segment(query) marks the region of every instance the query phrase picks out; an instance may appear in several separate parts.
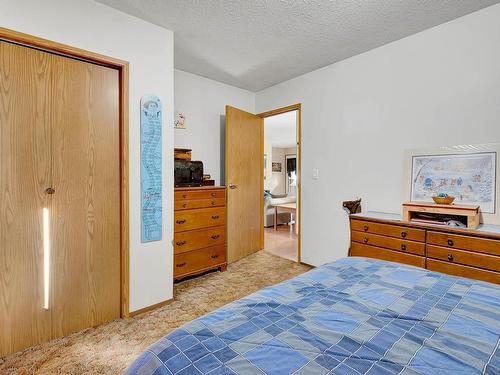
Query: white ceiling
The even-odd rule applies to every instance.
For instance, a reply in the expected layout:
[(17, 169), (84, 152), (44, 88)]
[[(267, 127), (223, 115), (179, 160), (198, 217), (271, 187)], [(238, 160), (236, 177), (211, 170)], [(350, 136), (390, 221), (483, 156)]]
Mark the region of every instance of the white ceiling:
[(102, 3), (166, 28), (175, 31), (175, 64), (176, 68), (249, 90), (258, 91), (278, 83), (448, 21), (496, 3), (500, 0), (282, 0), (97, 0)]
[(274, 147), (283, 148), (296, 147), (296, 111), (293, 111), (265, 118), (264, 121), (264, 135), (265, 143), (270, 144)]

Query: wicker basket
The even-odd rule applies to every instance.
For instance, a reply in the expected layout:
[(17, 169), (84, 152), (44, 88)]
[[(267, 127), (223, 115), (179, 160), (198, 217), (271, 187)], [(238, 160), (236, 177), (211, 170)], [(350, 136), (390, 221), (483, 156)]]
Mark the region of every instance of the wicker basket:
[(436, 204), (439, 204), (448, 205), (452, 204), (455, 199), (456, 198), (452, 196), (444, 197), (433, 196), (432, 198)]

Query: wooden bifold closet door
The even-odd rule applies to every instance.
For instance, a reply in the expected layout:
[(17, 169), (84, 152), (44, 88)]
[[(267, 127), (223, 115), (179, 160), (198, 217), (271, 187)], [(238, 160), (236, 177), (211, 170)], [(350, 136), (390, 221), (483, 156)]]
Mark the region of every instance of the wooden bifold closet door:
[(119, 72), (114, 69), (6, 42), (0, 40), (0, 322), (0, 356), (119, 317), (120, 313), (120, 173), (119, 144)]

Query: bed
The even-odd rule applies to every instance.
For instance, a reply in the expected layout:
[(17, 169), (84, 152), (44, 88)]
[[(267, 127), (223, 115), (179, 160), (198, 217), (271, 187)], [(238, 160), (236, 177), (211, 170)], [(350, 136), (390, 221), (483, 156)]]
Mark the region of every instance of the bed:
[(445, 275), (419, 268), (369, 258), (349, 257), (317, 268), (297, 277), (258, 292), (220, 308), (173, 331), (144, 352), (126, 371), (127, 375), (194, 374), (384, 374), (452, 374), (457, 375), (488, 374), (500, 374), (500, 287), (493, 284)]

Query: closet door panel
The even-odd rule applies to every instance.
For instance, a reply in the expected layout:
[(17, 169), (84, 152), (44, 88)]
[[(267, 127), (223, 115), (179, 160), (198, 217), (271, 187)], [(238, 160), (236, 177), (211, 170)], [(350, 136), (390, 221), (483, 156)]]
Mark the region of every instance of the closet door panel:
[(5, 42), (0, 41), (0, 357), (50, 339), (50, 311), (44, 309), (44, 284), (43, 209), (48, 207), (49, 202), (45, 190), (49, 185), (50, 167), (50, 132), (48, 126), (50, 122), (50, 82), (52, 55), (40, 51)]
[(54, 93), (55, 100), (52, 126), (53, 138), (53, 176), (55, 193), (51, 196), (55, 224), (53, 228), (54, 253), (52, 278), (53, 290), (53, 302), (52, 315), (54, 336), (60, 336), (120, 317), (120, 198), (119, 133), (119, 76), (116, 70), (63, 57), (57, 57)]

